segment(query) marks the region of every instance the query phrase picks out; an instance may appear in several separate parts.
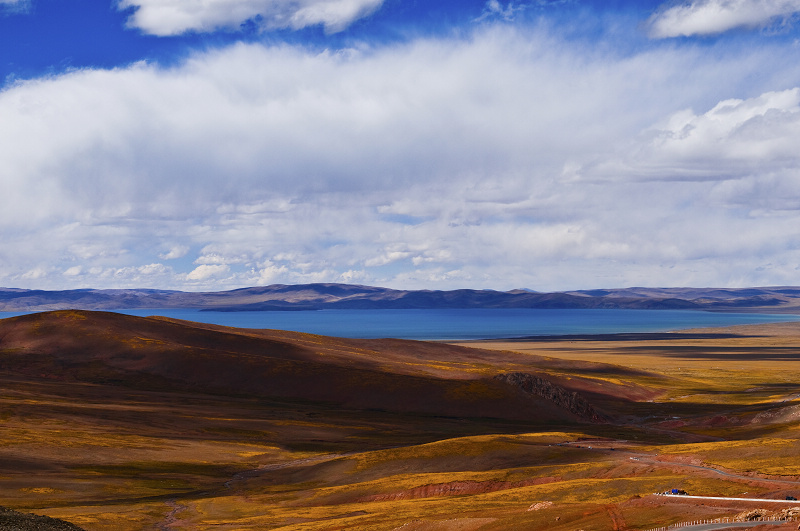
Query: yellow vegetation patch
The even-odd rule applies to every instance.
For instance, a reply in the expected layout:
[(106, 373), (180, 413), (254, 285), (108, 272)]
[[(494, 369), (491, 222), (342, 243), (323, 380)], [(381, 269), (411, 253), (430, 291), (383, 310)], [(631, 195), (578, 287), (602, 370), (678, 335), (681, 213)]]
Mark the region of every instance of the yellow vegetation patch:
[(650, 449), (668, 455), (688, 455), (695, 456), (705, 463), (741, 472), (759, 472), (764, 474), (793, 476), (800, 475), (800, 445), (796, 439), (761, 438), (756, 440), (749, 440), (725, 441), (661, 447)]
[(18, 489), (22, 492), (34, 494), (51, 494), (59, 492), (64, 492), (59, 490), (48, 487), (32, 487), (28, 488), (24, 488)]

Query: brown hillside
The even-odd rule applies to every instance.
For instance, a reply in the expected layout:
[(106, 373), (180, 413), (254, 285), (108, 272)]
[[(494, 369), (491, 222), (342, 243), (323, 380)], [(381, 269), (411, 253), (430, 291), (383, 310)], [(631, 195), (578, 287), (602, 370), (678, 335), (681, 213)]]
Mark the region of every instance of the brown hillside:
[[(557, 401), (521, 390), (503, 379), (492, 379), (491, 358), (484, 359), (469, 349), (446, 345), (401, 341), (355, 341), (273, 331), (249, 331), (153, 318), (141, 318), (105, 312), (59, 311), (17, 317), (0, 321), (0, 368), (6, 376), (119, 385), (133, 388), (213, 392), (221, 394), (330, 403), (353, 409), (367, 409), (461, 417), (491, 417), (541, 423), (574, 422), (579, 416)], [(440, 359), (442, 368), (428, 358)], [(433, 371), (421, 366), (433, 363)], [(467, 370), (477, 364), (481, 370)]]

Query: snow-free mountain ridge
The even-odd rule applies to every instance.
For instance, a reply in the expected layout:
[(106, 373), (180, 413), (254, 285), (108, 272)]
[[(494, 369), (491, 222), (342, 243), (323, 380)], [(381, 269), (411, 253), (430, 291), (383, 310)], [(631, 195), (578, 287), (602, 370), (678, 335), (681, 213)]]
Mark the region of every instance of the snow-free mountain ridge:
[(646, 288), (602, 289), (544, 293), (521, 289), (506, 291), (464, 289), (447, 291), (427, 290), (403, 290), (348, 284), (319, 283), (298, 285), (274, 285), (217, 292), (190, 292), (149, 289), (88, 289), (52, 291), (0, 288), (0, 311), (37, 311), (65, 309), (105, 310), (124, 309), (197, 308), (209, 311), (252, 311), (348, 309), (504, 308), (597, 309), (680, 309), (785, 313), (800, 313), (800, 287), (706, 288)]

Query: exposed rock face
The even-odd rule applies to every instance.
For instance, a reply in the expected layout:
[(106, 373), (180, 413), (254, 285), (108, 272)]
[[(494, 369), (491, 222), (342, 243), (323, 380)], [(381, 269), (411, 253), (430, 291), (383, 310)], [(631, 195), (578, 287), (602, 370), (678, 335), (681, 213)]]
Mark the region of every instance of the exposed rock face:
[(788, 422), (792, 422), (800, 420), (800, 405), (792, 405), (790, 406), (775, 408), (760, 413), (754, 416), (750, 424), (764, 424)]
[(588, 401), (576, 392), (572, 392), (537, 375), (517, 372), (501, 374), (493, 378), (516, 387), (523, 391), (543, 398), (570, 412), (581, 419), (598, 423), (609, 422), (609, 418), (595, 410)]
[(795, 519), (800, 517), (800, 507), (794, 507), (790, 508), (784, 509), (777, 513), (778, 518), (791, 518)]
[(750, 521), (755, 521), (760, 519), (769, 517), (774, 516), (772, 512), (766, 509), (753, 509), (755, 510), (744, 511), (738, 514), (734, 517), (735, 521), (743, 522)]
[(761, 519), (779, 519), (792, 520), (800, 517), (800, 507), (793, 507), (777, 511), (761, 508), (741, 512), (734, 517), (735, 521), (741, 522), (754, 521)]
[(545, 502), (540, 502), (532, 504), (527, 511), (536, 511), (548, 508), (554, 505), (553, 502), (549, 501), (543, 501)]
[(0, 507), (0, 531), (84, 531), (84, 529), (65, 521), (49, 517), (18, 512), (4, 507)]

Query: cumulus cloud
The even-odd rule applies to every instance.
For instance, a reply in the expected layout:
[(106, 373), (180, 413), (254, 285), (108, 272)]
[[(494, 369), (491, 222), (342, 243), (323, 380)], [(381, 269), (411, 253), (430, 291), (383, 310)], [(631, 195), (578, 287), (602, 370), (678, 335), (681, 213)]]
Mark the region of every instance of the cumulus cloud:
[(723, 167), (727, 175), (769, 170), (796, 169), (800, 164), (800, 157), (795, 140), (800, 137), (800, 89), (794, 88), (789, 90), (765, 93), (757, 97), (745, 100), (735, 99), (724, 100), (699, 117), (689, 111), (673, 115), (665, 129), (653, 131), (657, 135), (650, 147), (663, 160), (682, 165), (686, 169), (693, 166), (707, 170), (712, 165), (719, 169)]
[(201, 281), (206, 280), (212, 277), (227, 273), (230, 268), (226, 265), (208, 265), (204, 264), (199, 266), (187, 274), (187, 279), (191, 281)]
[(74, 277), (80, 275), (82, 272), (82, 267), (80, 266), (75, 266), (68, 268), (63, 274), (66, 276), (70, 277)]
[(186, 255), (189, 251), (189, 247), (184, 245), (177, 245), (171, 247), (167, 252), (157, 255), (162, 259), (167, 260), (171, 260), (181, 258)]
[(45, 277), (49, 274), (46, 268), (40, 267), (36, 267), (36, 268), (26, 271), (22, 274), (19, 278), (30, 281), (31, 280), (37, 280)]
[(690, 109), (674, 113), (660, 124), (646, 130), (635, 143), (626, 145), (620, 157), (605, 159), (596, 166), (587, 171), (585, 175), (616, 177), (623, 175), (637, 179), (690, 180), (729, 180), (757, 174), (764, 176), (785, 173), (794, 175), (800, 166), (800, 153), (797, 149), (796, 139), (800, 137), (800, 87), (782, 91), (765, 93), (749, 99), (727, 99), (718, 103), (711, 109), (699, 115)]
[(429, 39), (347, 53), (321, 52), (290, 46), (239, 45), (194, 55), (169, 69), (145, 62), (111, 70), (89, 69), (14, 83), (0, 93), (0, 177), (5, 187), (0, 199), (0, 284), (42, 288), (62, 286), (199, 288), (220, 289), (279, 282), (348, 281), (404, 287), (576, 288), (601, 285), (779, 283), (796, 275), (798, 210), (792, 199), (800, 162), (791, 147), (798, 136), (798, 91), (800, 72), (793, 51), (769, 48), (715, 54), (657, 45), (637, 54), (617, 54), (550, 36), (543, 28), (519, 29), (489, 26), (464, 38)]
[(758, 27), (769, 23), (777, 18), (790, 16), (800, 11), (800, 0), (694, 0), (689, 2), (662, 8), (652, 16), (649, 22), (651, 36), (655, 38), (716, 34), (740, 27)]
[(148, 34), (160, 36), (177, 35), (188, 32), (208, 32), (220, 29), (236, 29), (246, 21), (254, 21), (266, 29), (286, 28), (299, 29), (310, 26), (323, 25), (328, 32), (341, 31), (356, 20), (368, 15), (380, 7), (384, 0), (208, 0), (201, 2), (194, 0), (119, 0), (119, 9), (135, 9), (128, 20), (129, 27), (139, 29)]

